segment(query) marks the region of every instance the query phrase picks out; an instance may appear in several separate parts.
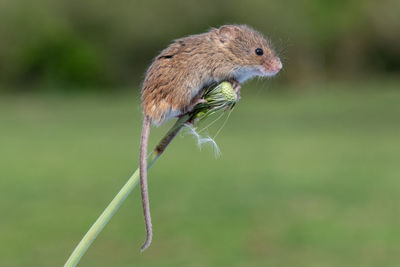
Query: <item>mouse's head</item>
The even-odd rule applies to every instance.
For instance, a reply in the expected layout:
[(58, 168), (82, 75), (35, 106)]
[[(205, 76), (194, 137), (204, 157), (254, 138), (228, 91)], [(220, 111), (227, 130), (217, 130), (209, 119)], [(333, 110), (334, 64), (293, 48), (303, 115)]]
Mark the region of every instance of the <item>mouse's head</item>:
[(263, 77), (268, 76), (272, 76), (278, 73), (282, 68), (282, 64), (279, 58), (276, 54), (268, 40), (263, 35), (251, 28), (245, 25), (225, 25), (216, 30), (216, 33), (221, 47), (226, 55), (227, 58), (235, 64), (233, 72), (233, 77), (242, 82), (255, 76), (259, 76)]

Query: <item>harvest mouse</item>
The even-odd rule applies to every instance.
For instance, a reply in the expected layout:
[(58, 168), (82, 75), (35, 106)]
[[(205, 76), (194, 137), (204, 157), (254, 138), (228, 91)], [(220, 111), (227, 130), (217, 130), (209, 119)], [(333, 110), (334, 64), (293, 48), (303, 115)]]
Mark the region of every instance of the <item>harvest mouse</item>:
[(147, 147), (151, 124), (159, 125), (172, 118), (180, 116), (191, 111), (196, 104), (202, 102), (201, 96), (204, 88), (214, 83), (219, 83), (223, 81), (230, 81), (239, 94), (240, 84), (250, 78), (257, 76), (263, 77), (276, 75), (282, 68), (281, 62), (272, 48), (270, 43), (263, 35), (246, 25), (225, 25), (218, 28), (213, 28), (206, 33), (193, 35), (176, 40), (156, 57), (147, 71), (142, 88), (142, 103), (144, 118), (142, 130), (140, 149), (140, 178), (142, 201), (147, 237), (141, 249), (142, 251), (149, 247), (152, 239), (152, 228), (148, 196), (147, 173)]

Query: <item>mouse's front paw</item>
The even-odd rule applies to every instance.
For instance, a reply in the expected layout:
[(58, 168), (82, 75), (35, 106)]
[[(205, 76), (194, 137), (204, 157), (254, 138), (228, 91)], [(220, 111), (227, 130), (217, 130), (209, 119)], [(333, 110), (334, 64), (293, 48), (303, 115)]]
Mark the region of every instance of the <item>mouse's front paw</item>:
[(232, 86), (237, 95), (237, 100), (241, 99), (240, 98), (240, 90), (241, 86), (239, 82), (235, 79), (233, 78), (228, 81), (232, 84)]

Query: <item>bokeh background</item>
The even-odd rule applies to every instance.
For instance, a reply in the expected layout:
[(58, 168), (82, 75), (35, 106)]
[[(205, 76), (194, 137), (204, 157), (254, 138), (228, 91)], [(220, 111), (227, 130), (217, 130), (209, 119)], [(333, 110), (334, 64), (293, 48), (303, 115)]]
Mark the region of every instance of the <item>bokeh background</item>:
[[(396, 266), (400, 263), (400, 105), (400, 2), (395, 0), (373, 1), (352, 0), (348, 1), (250, 1), (137, 0), (102, 1), (1, 0), (0, 8), (0, 266), (61, 266), (79, 240), (137, 166), (141, 116), (139, 98), (140, 86), (146, 69), (154, 56), (174, 39), (229, 23), (248, 24), (270, 37), (284, 64), (284, 69), (273, 79), (251, 81), (242, 86), (242, 98), (216, 139), (223, 156), (215, 160), (212, 148), (206, 146), (199, 150), (193, 137), (182, 133), (171, 145), (148, 175), (155, 236), (152, 246), (144, 253), (138, 253), (145, 236), (139, 190), (135, 190), (82, 259), (81, 266)], [(152, 130), (150, 147), (155, 145), (170, 124)], [(207, 131), (213, 137), (223, 123), (223, 118)]]

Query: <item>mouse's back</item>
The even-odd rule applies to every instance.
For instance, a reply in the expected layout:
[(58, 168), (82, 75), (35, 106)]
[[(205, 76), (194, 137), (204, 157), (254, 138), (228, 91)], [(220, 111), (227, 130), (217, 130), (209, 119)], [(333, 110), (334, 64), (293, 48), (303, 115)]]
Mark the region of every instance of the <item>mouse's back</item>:
[(211, 50), (215, 49), (209, 33), (194, 35), (179, 39), (175, 41), (158, 55), (153, 61), (146, 74), (142, 89), (142, 102), (144, 114), (151, 117), (154, 122), (161, 123), (170, 118), (175, 117), (180, 114), (202, 87), (213, 82), (210, 74), (212, 71), (212, 63), (209, 59)]

